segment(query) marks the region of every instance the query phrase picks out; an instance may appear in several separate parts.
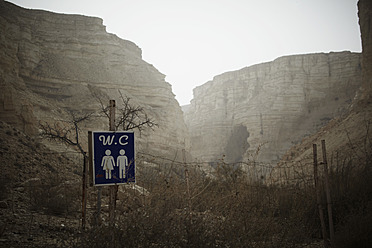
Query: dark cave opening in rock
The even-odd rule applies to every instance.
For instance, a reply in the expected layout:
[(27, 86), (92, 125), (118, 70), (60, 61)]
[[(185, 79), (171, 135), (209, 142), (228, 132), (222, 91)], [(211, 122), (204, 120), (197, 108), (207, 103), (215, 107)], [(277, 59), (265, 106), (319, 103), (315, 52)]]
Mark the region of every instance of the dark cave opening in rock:
[(246, 126), (242, 125), (237, 125), (239, 126), (234, 126), (226, 146), (225, 148), (226, 162), (231, 163), (241, 162), (243, 156), (246, 151), (250, 146), (248, 142), (247, 141), (248, 136), (249, 138), (249, 133)]

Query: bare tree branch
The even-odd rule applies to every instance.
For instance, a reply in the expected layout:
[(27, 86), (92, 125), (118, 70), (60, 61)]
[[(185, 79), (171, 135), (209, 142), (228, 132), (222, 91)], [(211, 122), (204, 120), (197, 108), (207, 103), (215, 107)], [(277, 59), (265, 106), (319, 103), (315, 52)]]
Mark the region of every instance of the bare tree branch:
[(108, 119), (109, 117), (109, 106), (107, 106), (103, 103), (102, 99), (99, 95), (94, 92), (92, 92), (92, 96), (97, 100), (100, 105), (101, 109), (100, 113), (103, 113)]
[(123, 126), (122, 127), (124, 131), (137, 129), (140, 133), (142, 132), (144, 128), (150, 128), (152, 129), (158, 125), (148, 116), (143, 107), (139, 106), (135, 106), (130, 103), (131, 98), (122, 95), (122, 94), (119, 90), (120, 97), (122, 101), (123, 105), (123, 107), (118, 109), (119, 116), (117, 122), (117, 128), (121, 126)]
[(80, 116), (75, 113), (70, 111), (71, 120), (67, 121), (61, 121), (51, 124), (47, 122), (39, 122), (39, 126), (41, 130), (41, 136), (42, 136), (50, 140), (58, 141), (70, 146), (76, 146), (82, 155), (86, 156), (86, 152), (84, 150), (80, 141), (81, 132), (80, 125), (85, 121), (89, 120), (94, 113), (85, 114)]
[[(115, 122), (117, 131), (119, 128), (125, 131), (138, 129), (137, 130), (141, 133), (145, 128), (149, 128), (153, 129), (153, 128), (158, 126), (153, 119), (148, 116), (144, 108), (141, 106), (134, 105), (130, 103), (131, 98), (127, 96), (123, 96), (123, 95), (119, 89), (118, 91), (120, 95), (121, 103), (122, 107), (117, 108), (117, 117)], [(104, 104), (101, 96), (95, 93), (92, 93), (93, 96), (101, 106), (101, 112), (109, 119), (109, 106)]]

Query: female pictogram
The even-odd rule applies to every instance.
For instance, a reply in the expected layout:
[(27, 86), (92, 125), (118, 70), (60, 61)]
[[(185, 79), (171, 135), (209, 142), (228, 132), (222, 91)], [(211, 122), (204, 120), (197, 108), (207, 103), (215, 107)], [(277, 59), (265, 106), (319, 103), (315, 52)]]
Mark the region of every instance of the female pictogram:
[(113, 156), (111, 156), (111, 152), (110, 150), (106, 150), (105, 152), (106, 156), (103, 156), (101, 164), (101, 168), (102, 166), (104, 171), (105, 169), (106, 173), (106, 179), (111, 179), (112, 175), (112, 170), (114, 170), (115, 162)]

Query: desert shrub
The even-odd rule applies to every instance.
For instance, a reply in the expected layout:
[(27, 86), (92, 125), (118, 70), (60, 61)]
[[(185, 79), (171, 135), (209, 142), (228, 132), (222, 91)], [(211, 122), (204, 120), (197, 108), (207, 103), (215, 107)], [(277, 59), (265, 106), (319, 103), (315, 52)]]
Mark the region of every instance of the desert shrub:
[(10, 184), (8, 178), (4, 177), (0, 177), (0, 189), (1, 187), (0, 194), (0, 201), (1, 201), (7, 198), (9, 193), (9, 186)]
[(369, 202), (368, 206), (364, 209), (358, 209), (357, 212), (350, 213), (349, 215), (344, 218), (343, 222), (338, 225), (338, 229), (336, 235), (336, 241), (337, 247), (342, 248), (366, 248), (371, 246), (372, 242), (372, 202)]
[(354, 247), (358, 248), (369, 247), (372, 242), (372, 178), (371, 167), (372, 165), (370, 160), (365, 160), (365, 163), (359, 161), (354, 158), (349, 158), (337, 166), (332, 168), (330, 177), (331, 181), (331, 189), (333, 193), (335, 229), (336, 229), (335, 235), (337, 247)]
[[(105, 222), (102, 226), (86, 231), (78, 246), (83, 247), (116, 247), (132, 246), (137, 247), (278, 247), (297, 247), (306, 245), (322, 239), (314, 186), (310, 184), (265, 185), (260, 181), (252, 181), (239, 166), (222, 163), (215, 165), (215, 174), (208, 178), (197, 166), (178, 166), (151, 167), (140, 172), (141, 181), (150, 194), (142, 195), (130, 189), (125, 190), (123, 201), (118, 203), (116, 226), (109, 228)], [(369, 172), (363, 167), (357, 170), (351, 161), (344, 162), (344, 168), (334, 169), (331, 165), (330, 182), (334, 214), (336, 237), (339, 247), (362, 247), (370, 241), (372, 187)], [(322, 198), (325, 216), (327, 217), (325, 194)]]
[[(168, 190), (161, 186), (153, 189), (149, 211), (154, 218), (147, 218), (148, 223), (158, 222), (151, 230), (159, 230), (153, 237), (161, 238), (164, 232), (168, 240), (181, 247), (192, 244), (198, 247), (214, 247), (220, 245), (235, 247), (247, 247), (255, 245), (257, 247), (279, 247), (285, 242), (303, 242), (307, 236), (311, 238), (316, 229), (314, 218), (315, 203), (313, 198), (306, 194), (310, 193), (299, 188), (291, 189), (265, 186), (258, 182), (252, 184), (240, 168), (224, 164), (217, 168), (215, 178), (205, 177), (196, 171), (190, 172), (190, 185), (191, 196), (188, 201), (186, 185), (183, 180), (177, 181), (173, 179), (171, 185), (166, 186)], [(187, 210), (191, 204), (191, 212)], [(191, 221), (187, 221), (189, 217), (191, 214)], [(171, 203), (167, 205), (169, 198)], [(158, 190), (159, 194), (153, 193)], [(161, 242), (158, 238), (156, 243)], [(183, 244), (178, 242), (184, 240)]]
[(79, 185), (75, 184), (66, 184), (62, 179), (57, 176), (55, 176), (46, 181), (43, 181), (38, 178), (32, 179), (25, 183), (28, 191), (30, 202), (30, 206), (31, 210), (39, 212), (44, 212), (48, 214), (59, 215), (67, 214), (72, 213), (77, 211), (79, 207), (78, 202), (80, 195)]

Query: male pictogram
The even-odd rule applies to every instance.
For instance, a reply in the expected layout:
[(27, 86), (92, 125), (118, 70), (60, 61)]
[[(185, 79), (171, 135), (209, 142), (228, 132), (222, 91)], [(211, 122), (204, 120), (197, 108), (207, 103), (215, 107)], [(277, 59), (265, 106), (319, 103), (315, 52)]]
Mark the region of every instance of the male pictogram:
[(128, 165), (128, 160), (126, 155), (125, 157), (125, 150), (121, 149), (119, 152), (120, 154), (117, 158), (117, 162), (116, 164), (119, 168), (119, 178), (121, 179), (126, 177), (126, 168)]

